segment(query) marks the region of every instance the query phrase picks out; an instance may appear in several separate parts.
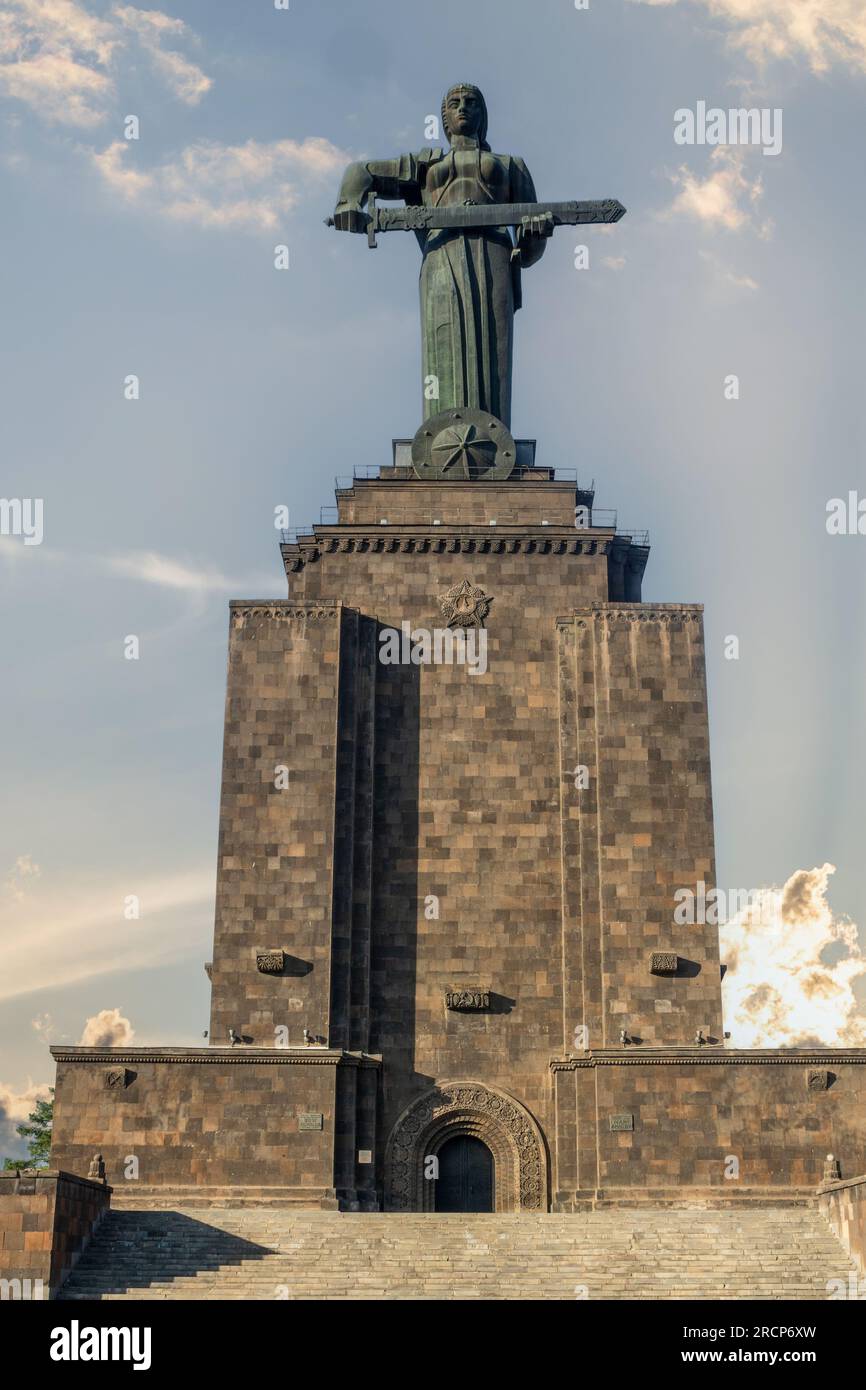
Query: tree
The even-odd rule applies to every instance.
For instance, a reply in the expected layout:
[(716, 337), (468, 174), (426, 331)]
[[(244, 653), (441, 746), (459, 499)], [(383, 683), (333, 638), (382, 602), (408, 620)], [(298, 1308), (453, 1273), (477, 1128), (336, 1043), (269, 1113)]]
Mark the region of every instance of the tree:
[(7, 1158), (3, 1166), (6, 1171), (24, 1167), (45, 1168), (49, 1165), (52, 1133), (54, 1097), (54, 1088), (51, 1087), (49, 1100), (37, 1100), (35, 1109), (30, 1113), (27, 1123), (22, 1123), (16, 1127), (17, 1134), (28, 1141), (28, 1157), (24, 1159)]

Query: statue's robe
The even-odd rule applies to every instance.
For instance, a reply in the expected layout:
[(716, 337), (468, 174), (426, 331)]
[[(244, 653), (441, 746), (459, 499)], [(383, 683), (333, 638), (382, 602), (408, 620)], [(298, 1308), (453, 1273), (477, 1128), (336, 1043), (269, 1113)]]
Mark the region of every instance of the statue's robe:
[[(487, 410), (510, 426), (514, 314), (521, 304), (520, 265), (508, 227), (464, 231), (437, 229), (416, 233), (423, 253), (420, 283), (425, 419), (451, 407), (468, 406)], [(372, 190), (386, 199), (402, 198), (409, 205), (443, 206), (476, 203), (537, 202), (535, 188), (523, 160), (470, 145), (448, 150), (430, 149), (364, 165), (363, 189), (357, 184), (359, 165), (348, 171), (340, 199), (351, 200)], [(544, 246), (534, 245), (524, 264), (537, 259)], [(438, 388), (438, 397), (430, 392), (431, 379)]]

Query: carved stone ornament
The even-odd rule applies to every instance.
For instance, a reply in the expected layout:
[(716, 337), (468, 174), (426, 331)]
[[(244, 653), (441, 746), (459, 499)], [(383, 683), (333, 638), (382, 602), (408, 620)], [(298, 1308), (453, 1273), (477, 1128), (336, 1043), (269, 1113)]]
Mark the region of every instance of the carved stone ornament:
[(454, 1011), (482, 1011), (490, 1008), (490, 991), (475, 989), (446, 991), (445, 996), (445, 1004), (447, 1009)]
[(485, 619), (489, 613), (493, 598), (486, 595), (480, 587), (473, 585), (469, 579), (465, 579), (438, 597), (440, 610), (449, 628), (483, 628)]
[(385, 1164), (385, 1204), (388, 1211), (432, 1211), (435, 1185), (424, 1178), (425, 1160), (450, 1138), (461, 1134), (479, 1137), (494, 1155), (496, 1211), (547, 1211), (547, 1160), (540, 1131), (528, 1111), (508, 1094), (477, 1082), (444, 1083), (427, 1092), (405, 1110), (394, 1127), (388, 1145)]
[(283, 973), (285, 966), (285, 952), (281, 949), (269, 949), (256, 952), (256, 963), (258, 971), (265, 974), (278, 975)]
[(442, 412), (425, 421), (416, 433), (411, 448), (412, 463), (417, 476), (426, 480), (463, 481), (491, 481), (508, 479), (516, 464), (517, 450), (515, 442), (507, 426), (492, 414), (475, 408), (463, 407)]
[(653, 952), (651, 956), (650, 971), (656, 975), (676, 975), (678, 967), (678, 957), (675, 953), (665, 952)]
[(114, 1090), (124, 1090), (130, 1085), (133, 1079), (133, 1073), (128, 1069), (124, 1068), (116, 1069), (108, 1069), (104, 1074), (104, 1085), (105, 1089)]
[(810, 1091), (826, 1091), (829, 1087), (829, 1071), (825, 1069), (808, 1069), (806, 1076), (807, 1089)]

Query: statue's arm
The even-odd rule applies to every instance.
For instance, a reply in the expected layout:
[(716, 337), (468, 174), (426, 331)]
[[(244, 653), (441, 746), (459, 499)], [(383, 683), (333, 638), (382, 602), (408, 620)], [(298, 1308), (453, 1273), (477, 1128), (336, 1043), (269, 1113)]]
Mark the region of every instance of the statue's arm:
[[(553, 231), (553, 221), (542, 215), (537, 217), (527, 218), (516, 229), (516, 255), (521, 266), (525, 268), (533, 265), (540, 259), (546, 249), (547, 241)], [(511, 201), (516, 202), (538, 202), (533, 180), (526, 165), (522, 159), (515, 157), (512, 160), (511, 183)]]
[(419, 161), (414, 155), (403, 155), (393, 159), (359, 162), (349, 165), (344, 174), (334, 214), (334, 224), (339, 230), (362, 231), (365, 225), (363, 210), (370, 192), (387, 199), (404, 198), (407, 202), (416, 204), (421, 202)]

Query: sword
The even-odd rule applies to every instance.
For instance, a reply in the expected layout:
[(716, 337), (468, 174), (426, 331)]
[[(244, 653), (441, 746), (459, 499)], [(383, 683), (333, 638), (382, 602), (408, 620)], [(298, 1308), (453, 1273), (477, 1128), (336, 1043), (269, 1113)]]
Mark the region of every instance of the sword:
[[(620, 220), (627, 210), (617, 199), (556, 202), (550, 203), (467, 204), (433, 207), (429, 206), (381, 207), (377, 205), (375, 195), (368, 196), (365, 226), (369, 248), (376, 248), (376, 233), (398, 230), (419, 232), (440, 229), (469, 230), (520, 225), (524, 217), (549, 216), (555, 225), (611, 224)], [(324, 225), (335, 226), (334, 216), (328, 216)]]

